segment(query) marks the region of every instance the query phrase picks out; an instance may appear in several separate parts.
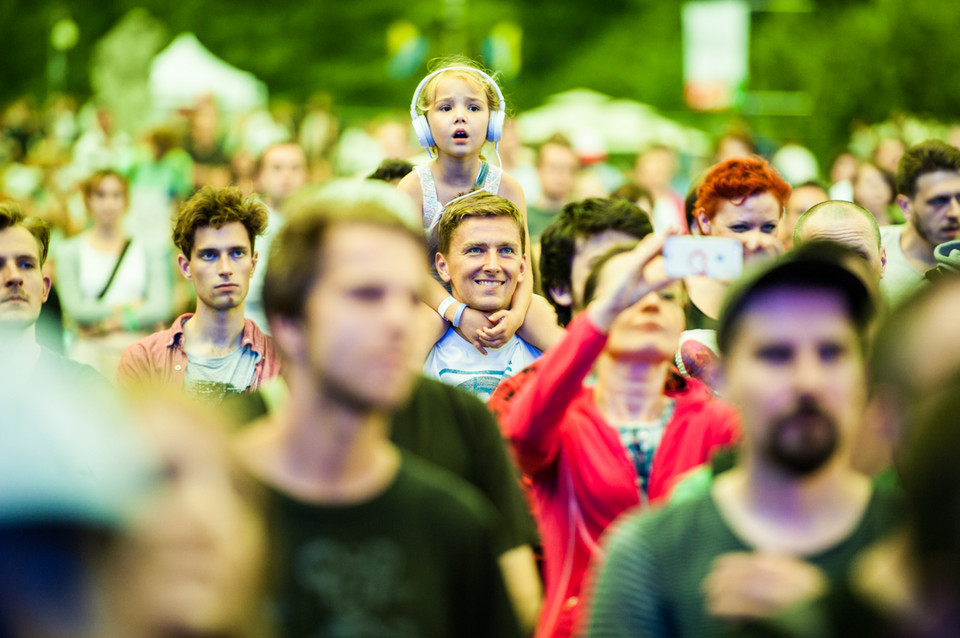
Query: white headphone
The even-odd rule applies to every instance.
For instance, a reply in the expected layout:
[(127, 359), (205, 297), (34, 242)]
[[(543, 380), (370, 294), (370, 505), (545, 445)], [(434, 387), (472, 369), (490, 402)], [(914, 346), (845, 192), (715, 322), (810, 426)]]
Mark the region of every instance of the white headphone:
[(415, 91), (412, 98), (410, 112), (413, 128), (420, 144), (429, 151), (435, 144), (426, 116), (417, 112), (417, 101), (420, 93), (428, 81), (435, 76), (448, 71), (457, 70), (472, 72), (480, 76), (490, 83), (496, 91), (499, 101), (499, 107), (497, 111), (490, 113), (486, 137), (487, 141), (496, 143), (501, 139), (505, 117), (505, 102), (502, 92), (491, 76), (476, 68), (465, 66), (452, 66), (439, 69), (429, 74), (420, 82)]

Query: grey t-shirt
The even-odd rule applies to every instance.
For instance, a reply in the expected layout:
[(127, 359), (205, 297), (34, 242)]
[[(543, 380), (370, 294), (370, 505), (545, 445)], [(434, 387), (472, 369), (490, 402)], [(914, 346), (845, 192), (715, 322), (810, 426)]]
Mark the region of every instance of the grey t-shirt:
[(255, 367), (261, 356), (248, 347), (239, 347), (232, 352), (220, 357), (205, 357), (188, 354), (188, 363), (185, 375), (185, 387), (188, 393), (204, 401), (219, 402), (226, 397), (244, 393), (254, 380)]

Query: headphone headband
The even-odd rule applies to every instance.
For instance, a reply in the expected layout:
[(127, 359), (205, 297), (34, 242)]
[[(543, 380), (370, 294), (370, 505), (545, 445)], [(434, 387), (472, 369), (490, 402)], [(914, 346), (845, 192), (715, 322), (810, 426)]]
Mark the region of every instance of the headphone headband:
[(480, 76), (492, 85), (497, 95), (499, 102), (498, 110), (490, 113), (487, 135), (487, 141), (498, 142), (502, 134), (503, 124), (505, 117), (505, 100), (501, 91), (495, 80), (485, 72), (477, 68), (466, 66), (448, 66), (431, 72), (421, 80), (414, 93), (411, 101), (410, 114), (415, 132), (421, 145), (428, 150), (435, 145), (425, 115), (417, 112), (417, 101), (421, 92), (426, 84), (435, 76), (450, 71), (464, 71), (471, 72)]

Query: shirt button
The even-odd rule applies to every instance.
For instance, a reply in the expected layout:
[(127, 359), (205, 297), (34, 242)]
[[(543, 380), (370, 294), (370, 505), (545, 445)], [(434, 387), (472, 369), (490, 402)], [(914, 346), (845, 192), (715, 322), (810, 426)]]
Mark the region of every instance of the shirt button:
[(564, 611), (569, 611), (578, 605), (580, 599), (576, 596), (572, 596), (566, 600), (563, 606)]
[(182, 366), (179, 364), (175, 365), (175, 371), (180, 371)]

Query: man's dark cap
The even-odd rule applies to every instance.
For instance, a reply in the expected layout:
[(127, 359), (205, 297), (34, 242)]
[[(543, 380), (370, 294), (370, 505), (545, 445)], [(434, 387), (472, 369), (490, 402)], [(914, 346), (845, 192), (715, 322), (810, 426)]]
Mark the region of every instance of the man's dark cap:
[(749, 273), (733, 285), (726, 298), (719, 316), (717, 332), (717, 346), (722, 355), (728, 351), (737, 324), (752, 302), (766, 293), (784, 288), (829, 291), (839, 293), (846, 302), (850, 318), (860, 334), (864, 330), (876, 312), (876, 303), (873, 295), (864, 280), (846, 265), (861, 259), (854, 251), (834, 243), (813, 241), (795, 248), (779, 258)]

